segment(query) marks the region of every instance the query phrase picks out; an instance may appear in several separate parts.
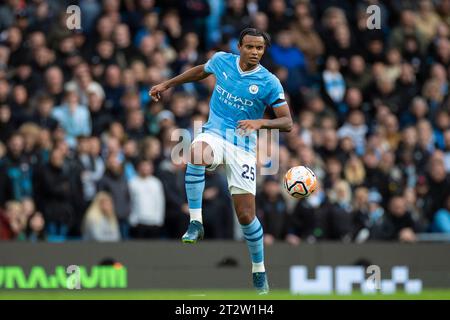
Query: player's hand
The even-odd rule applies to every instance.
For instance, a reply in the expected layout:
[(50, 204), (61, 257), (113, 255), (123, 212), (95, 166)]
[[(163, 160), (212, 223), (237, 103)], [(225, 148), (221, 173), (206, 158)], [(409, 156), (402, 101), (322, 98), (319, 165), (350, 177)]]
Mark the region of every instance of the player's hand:
[(153, 86), (149, 92), (149, 94), (152, 98), (154, 100), (157, 102), (158, 101), (161, 99), (161, 93), (168, 89), (169, 87), (164, 83), (162, 83), (155, 86)]
[(263, 125), (263, 124), (262, 120), (240, 120), (238, 123), (237, 130), (241, 132), (241, 135), (245, 135), (250, 133), (253, 131), (260, 129)]

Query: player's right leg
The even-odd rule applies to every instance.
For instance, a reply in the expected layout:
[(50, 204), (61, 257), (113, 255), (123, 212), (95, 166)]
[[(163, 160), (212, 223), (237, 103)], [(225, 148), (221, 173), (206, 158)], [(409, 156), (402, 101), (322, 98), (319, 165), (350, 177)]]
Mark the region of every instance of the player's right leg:
[(203, 239), (204, 235), (202, 216), (202, 199), (205, 183), (205, 167), (212, 164), (214, 157), (211, 145), (204, 141), (194, 141), (191, 146), (190, 157), (186, 170), (185, 181), (185, 186), (188, 202), (190, 217), (190, 223), (186, 232), (182, 238), (182, 242), (187, 243), (195, 243), (199, 240)]

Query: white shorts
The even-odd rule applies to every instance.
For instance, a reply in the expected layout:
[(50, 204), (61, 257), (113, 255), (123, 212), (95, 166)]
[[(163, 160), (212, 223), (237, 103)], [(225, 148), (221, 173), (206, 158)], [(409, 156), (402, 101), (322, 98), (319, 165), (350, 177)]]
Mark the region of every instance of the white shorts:
[(197, 135), (191, 145), (200, 141), (207, 143), (212, 149), (214, 157), (211, 165), (207, 166), (206, 170), (211, 171), (215, 170), (219, 165), (224, 164), (228, 183), (228, 188), (231, 194), (243, 194), (250, 193), (256, 196), (256, 156), (240, 148), (220, 137), (214, 134), (205, 132)]

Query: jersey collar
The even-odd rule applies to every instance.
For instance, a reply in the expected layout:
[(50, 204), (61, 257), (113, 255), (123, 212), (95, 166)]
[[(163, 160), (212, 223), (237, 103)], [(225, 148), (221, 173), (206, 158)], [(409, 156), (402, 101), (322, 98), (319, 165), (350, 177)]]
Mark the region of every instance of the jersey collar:
[(247, 71), (242, 71), (239, 64), (240, 58), (240, 56), (237, 56), (236, 60), (236, 64), (238, 71), (241, 76), (244, 76), (256, 73), (257, 72), (261, 69), (261, 65), (258, 64), (258, 65), (255, 69)]

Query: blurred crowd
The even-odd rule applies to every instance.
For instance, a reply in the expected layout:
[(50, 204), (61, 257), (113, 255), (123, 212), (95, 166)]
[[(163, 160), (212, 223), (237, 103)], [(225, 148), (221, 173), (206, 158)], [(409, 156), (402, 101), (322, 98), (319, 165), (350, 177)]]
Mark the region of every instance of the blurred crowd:
[[(273, 40), (261, 63), (278, 77), (283, 84), (295, 123), (292, 132), (280, 134), (280, 143), (260, 143), (259, 147), (278, 154), (280, 167), (276, 176), (258, 176), (257, 214), (264, 226), (266, 245), (281, 240), (294, 244), (331, 240), (359, 243), (374, 240), (415, 242), (422, 233), (450, 233), (450, 105), (449, 94), (450, 58), (450, 0), (321, 0), (98, 0), (61, 1), (53, 0), (2, 0), (0, 7), (0, 240), (61, 241), (76, 239), (99, 241), (117, 241), (131, 239), (173, 239), (182, 235), (190, 220), (184, 188), (185, 165), (173, 162), (170, 157), (178, 142), (170, 137), (176, 129), (185, 129), (194, 134), (194, 123), (205, 123), (209, 110), (208, 101), (215, 82), (214, 77), (168, 90), (159, 102), (152, 101), (147, 92), (152, 86), (206, 61), (218, 50), (237, 53), (238, 34), (244, 27), (253, 26), (269, 33)], [(210, 239), (240, 238), (223, 169), (207, 173), (203, 204), (206, 237)], [(296, 200), (283, 191), (280, 181), (287, 170), (295, 165), (306, 165), (316, 173), (320, 182), (320, 188), (307, 199)], [(65, 11), (70, 4), (79, 5), (81, 26), (72, 30), (67, 23), (77, 11)], [(379, 29), (368, 28), (369, 15), (366, 10), (369, 5), (377, 5)], [(267, 165), (261, 152), (258, 166)], [(272, 110), (267, 110), (266, 117), (273, 117)]]

